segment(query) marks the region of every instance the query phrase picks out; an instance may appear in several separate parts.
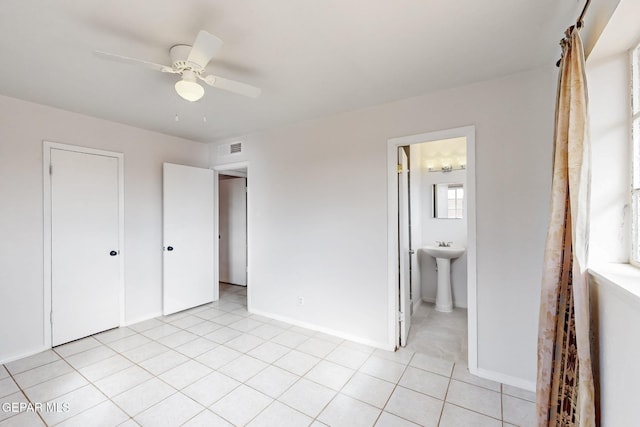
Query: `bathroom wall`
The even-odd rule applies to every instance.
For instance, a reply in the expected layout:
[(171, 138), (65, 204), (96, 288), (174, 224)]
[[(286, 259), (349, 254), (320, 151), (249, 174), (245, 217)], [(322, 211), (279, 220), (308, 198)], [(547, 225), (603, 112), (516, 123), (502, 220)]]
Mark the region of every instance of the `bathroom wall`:
[[(421, 169), (422, 183), (421, 201), (422, 221), (422, 240), (423, 246), (435, 245), (437, 241), (453, 242), (454, 246), (467, 246), (466, 203), (462, 219), (451, 219), (433, 218), (433, 212), (432, 193), (434, 184), (445, 183), (462, 183), (466, 185), (466, 170), (455, 170), (447, 173), (437, 172), (429, 172), (424, 165)], [(459, 258), (451, 261), (451, 282), (454, 307), (467, 307), (467, 262), (466, 253)], [(435, 259), (420, 249), (418, 256), (420, 262), (422, 297), (423, 301), (435, 303), (437, 282), (437, 276)]]

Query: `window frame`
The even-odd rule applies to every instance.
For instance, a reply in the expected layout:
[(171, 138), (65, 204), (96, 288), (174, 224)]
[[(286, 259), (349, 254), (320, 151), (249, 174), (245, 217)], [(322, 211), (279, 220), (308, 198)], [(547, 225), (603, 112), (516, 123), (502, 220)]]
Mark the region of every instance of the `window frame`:
[(629, 263), (640, 268), (640, 44), (630, 50), (631, 76), (630, 95), (631, 101), (630, 128), (630, 139), (631, 143), (630, 152), (630, 178), (629, 182), (630, 188), (631, 224), (631, 241), (629, 259)]

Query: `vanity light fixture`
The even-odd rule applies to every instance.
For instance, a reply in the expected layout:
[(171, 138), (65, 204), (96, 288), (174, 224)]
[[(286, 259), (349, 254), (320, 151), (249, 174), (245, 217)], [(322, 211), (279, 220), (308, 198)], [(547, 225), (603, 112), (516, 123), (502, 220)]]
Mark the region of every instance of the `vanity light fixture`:
[(446, 173), (451, 172), (455, 170), (462, 170), (466, 169), (466, 159), (457, 159), (457, 162), (451, 160), (447, 158), (441, 160), (435, 159), (429, 159), (423, 164), (428, 172), (439, 172)]
[(451, 172), (455, 170), (463, 170), (467, 169), (465, 164), (461, 164), (457, 166), (454, 166), (450, 164), (443, 164), (442, 166), (438, 168), (434, 167), (431, 165), (427, 166), (427, 171), (430, 172), (438, 172), (447, 173)]

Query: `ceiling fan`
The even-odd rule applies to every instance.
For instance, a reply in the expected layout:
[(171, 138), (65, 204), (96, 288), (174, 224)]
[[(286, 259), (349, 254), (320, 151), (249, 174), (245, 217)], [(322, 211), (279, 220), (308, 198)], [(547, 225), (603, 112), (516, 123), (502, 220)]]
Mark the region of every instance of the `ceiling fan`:
[(247, 84), (227, 79), (210, 74), (204, 75), (205, 68), (221, 47), (223, 43), (219, 38), (201, 29), (193, 45), (174, 45), (169, 52), (172, 64), (169, 66), (100, 51), (94, 51), (95, 55), (101, 58), (127, 63), (145, 66), (154, 70), (167, 73), (180, 74), (182, 79), (175, 83), (175, 91), (185, 100), (193, 102), (198, 101), (204, 94), (204, 88), (197, 82), (200, 80), (211, 86), (249, 97), (255, 98), (260, 95), (261, 89)]

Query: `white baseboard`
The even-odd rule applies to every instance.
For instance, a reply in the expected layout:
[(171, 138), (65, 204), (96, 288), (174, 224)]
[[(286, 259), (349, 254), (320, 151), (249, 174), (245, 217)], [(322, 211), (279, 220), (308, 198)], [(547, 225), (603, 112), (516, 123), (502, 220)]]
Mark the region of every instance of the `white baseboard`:
[(17, 360), (37, 354), (50, 349), (50, 347), (43, 346), (36, 349), (31, 350), (27, 352), (12, 355), (8, 356), (3, 356), (3, 360), (0, 360), (0, 365), (12, 362), (16, 360)]
[(380, 342), (344, 333), (344, 332), (327, 328), (293, 319), (288, 317), (266, 312), (259, 310), (250, 310), (250, 313), (262, 316), (308, 329), (320, 332), (364, 345), (389, 351), (395, 351), (395, 345), (393, 344)]
[(529, 391), (534, 392), (536, 391), (536, 383), (501, 373), (481, 368), (475, 368), (469, 367), (469, 369), (472, 374), (482, 378), (498, 382)]

